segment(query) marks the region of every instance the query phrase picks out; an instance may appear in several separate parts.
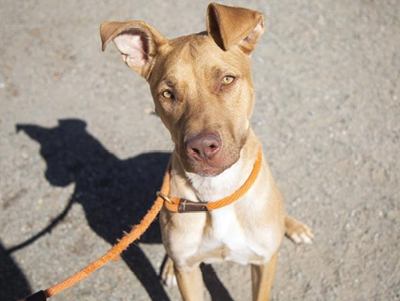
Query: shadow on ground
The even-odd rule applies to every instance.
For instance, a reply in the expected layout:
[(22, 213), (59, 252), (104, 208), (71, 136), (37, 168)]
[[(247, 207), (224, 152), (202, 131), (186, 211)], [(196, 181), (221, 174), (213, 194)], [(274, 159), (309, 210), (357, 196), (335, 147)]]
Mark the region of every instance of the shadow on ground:
[[(132, 225), (137, 224), (151, 206), (154, 199), (156, 191), (160, 188), (164, 172), (169, 161), (170, 153), (162, 153), (158, 152), (142, 154), (122, 161), (105, 149), (103, 145), (86, 130), (86, 123), (78, 119), (60, 120), (58, 126), (51, 128), (46, 128), (35, 125), (23, 124), (17, 124), (17, 131), (23, 131), (32, 139), (40, 143), (40, 153), (47, 165), (45, 176), (52, 186), (63, 187), (75, 182), (75, 190), (69, 202), (63, 212), (44, 229), (27, 241), (7, 251), (8, 254), (28, 246), (58, 224), (67, 214), (73, 203), (82, 204), (89, 226), (100, 236), (113, 245), (124, 231), (129, 231)], [(158, 274), (153, 268), (149, 260), (138, 245), (133, 245), (122, 254), (122, 258), (140, 281), (152, 300), (157, 301), (169, 299), (159, 279)], [(203, 273), (206, 285), (210, 292), (213, 300), (232, 300), (215, 273), (211, 266), (202, 266)], [(143, 243), (161, 243), (159, 224), (155, 221), (147, 232), (139, 239)], [(29, 286), (22, 281), (20, 293), (25, 286), (24, 292), (29, 293)], [(24, 274), (17, 270), (14, 275)]]
[(17, 265), (13, 260), (10, 255), (5, 249), (0, 239), (0, 300), (14, 300), (19, 297), (29, 295), (31, 291), (30, 287), (24, 275)]

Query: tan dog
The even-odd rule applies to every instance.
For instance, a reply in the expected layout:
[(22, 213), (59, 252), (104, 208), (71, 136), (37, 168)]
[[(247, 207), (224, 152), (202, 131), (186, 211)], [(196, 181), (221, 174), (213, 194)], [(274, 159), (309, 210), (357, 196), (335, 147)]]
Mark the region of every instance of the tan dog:
[[(185, 198), (193, 201), (213, 202), (233, 193), (245, 182), (252, 170), (261, 144), (249, 125), (254, 103), (254, 91), (250, 63), (250, 55), (264, 30), (264, 18), (262, 13), (241, 8), (224, 6), (212, 3), (207, 10), (207, 32), (199, 33), (168, 40), (149, 24), (140, 21), (122, 22), (102, 22), (101, 35), (104, 50), (110, 41), (114, 41), (126, 64), (137, 72), (148, 81), (154, 100), (156, 111), (169, 131), (175, 146), (171, 161), (171, 196)], [(255, 183), (244, 196), (231, 205), (210, 212), (190, 213), (182, 214), (163, 210), (160, 219), (163, 242), (169, 256), (163, 275), (164, 279), (169, 283), (174, 272), (184, 300), (203, 301), (203, 282), (199, 264), (227, 260), (251, 265), (252, 277), (253, 300), (269, 300), (276, 266), (278, 250), (285, 233), (296, 242), (310, 243), (313, 236), (308, 227), (285, 214), (283, 198), (276, 185), (265, 159), (263, 159), (261, 171)]]

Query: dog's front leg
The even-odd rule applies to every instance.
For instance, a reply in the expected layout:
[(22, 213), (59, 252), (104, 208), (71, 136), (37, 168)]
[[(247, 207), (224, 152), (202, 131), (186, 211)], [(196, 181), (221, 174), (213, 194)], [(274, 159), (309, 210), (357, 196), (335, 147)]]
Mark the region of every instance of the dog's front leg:
[(278, 256), (278, 251), (272, 257), (268, 263), (261, 265), (251, 265), (252, 289), (253, 301), (266, 301), (270, 300), (270, 295), (274, 279), (276, 267)]
[(180, 268), (175, 265), (174, 268), (175, 273), (179, 289), (181, 293), (182, 297), (184, 301), (204, 301), (204, 286), (201, 269), (198, 265), (192, 268), (183, 268), (185, 269)]

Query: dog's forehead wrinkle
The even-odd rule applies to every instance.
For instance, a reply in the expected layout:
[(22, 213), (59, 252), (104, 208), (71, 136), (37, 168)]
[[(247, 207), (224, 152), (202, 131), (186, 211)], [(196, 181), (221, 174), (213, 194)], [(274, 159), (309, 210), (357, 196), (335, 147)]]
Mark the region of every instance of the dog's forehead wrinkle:
[(194, 34), (194, 35), (185, 36), (170, 41), (170, 44), (174, 58), (180, 60), (188, 60), (192, 65), (196, 65), (199, 61), (206, 60), (218, 56), (218, 51), (224, 53), (213, 41), (209, 36), (198, 35)]
[(172, 88), (175, 88), (177, 84), (175, 83), (177, 83), (176, 79), (168, 78), (170, 79), (167, 79), (164, 81), (166, 85)]
[(190, 50), (189, 52), (192, 58), (196, 58), (198, 55), (199, 54), (198, 51), (197, 46), (192, 43), (190, 43), (189, 46), (189, 50)]

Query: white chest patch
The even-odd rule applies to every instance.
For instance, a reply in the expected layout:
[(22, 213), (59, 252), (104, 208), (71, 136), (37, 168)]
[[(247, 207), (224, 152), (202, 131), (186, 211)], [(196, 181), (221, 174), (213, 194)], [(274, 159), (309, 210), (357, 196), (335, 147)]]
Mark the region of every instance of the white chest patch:
[[(233, 261), (244, 264), (251, 263), (258, 263), (268, 261), (272, 254), (258, 243), (254, 238), (254, 233), (247, 233), (240, 223), (233, 203), (230, 205), (210, 212), (211, 220), (211, 225), (206, 228), (200, 245), (197, 252), (199, 254), (212, 254), (214, 250), (222, 250), (214, 258), (212, 257), (205, 262), (212, 262), (220, 259)], [(200, 200), (206, 202), (212, 202), (223, 198), (231, 194), (239, 188), (247, 179), (253, 167), (251, 163), (245, 163), (239, 160), (232, 167), (215, 177), (202, 177), (195, 174), (187, 174)], [(255, 197), (250, 190), (240, 201), (245, 202)]]
[(243, 229), (238, 221), (234, 210), (231, 205), (211, 212), (212, 224), (207, 233), (204, 237), (199, 252), (206, 252), (223, 247), (224, 253), (221, 255), (222, 259), (229, 260), (244, 264), (248, 263), (250, 257), (252, 257), (253, 252), (249, 246)]

